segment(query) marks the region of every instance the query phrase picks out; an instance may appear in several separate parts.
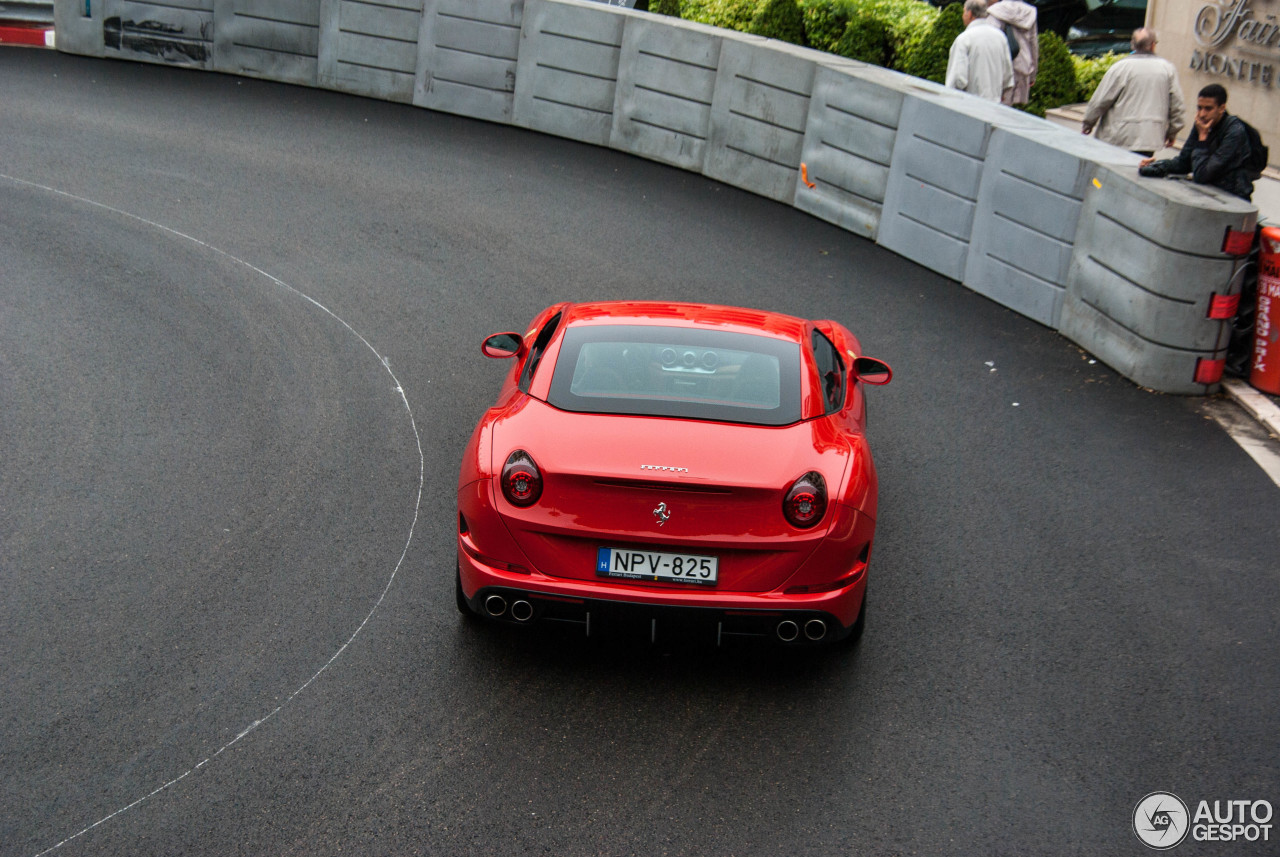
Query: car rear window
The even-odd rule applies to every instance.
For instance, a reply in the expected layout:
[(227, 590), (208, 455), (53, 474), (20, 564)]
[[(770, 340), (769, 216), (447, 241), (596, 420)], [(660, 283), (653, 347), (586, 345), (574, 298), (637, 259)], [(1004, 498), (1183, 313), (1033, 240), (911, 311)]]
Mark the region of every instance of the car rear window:
[(547, 401), (557, 408), (573, 412), (674, 417), (765, 425), (786, 425), (800, 420), (800, 345), (771, 337), (714, 330), (638, 325), (594, 325), (568, 328), (560, 349)]

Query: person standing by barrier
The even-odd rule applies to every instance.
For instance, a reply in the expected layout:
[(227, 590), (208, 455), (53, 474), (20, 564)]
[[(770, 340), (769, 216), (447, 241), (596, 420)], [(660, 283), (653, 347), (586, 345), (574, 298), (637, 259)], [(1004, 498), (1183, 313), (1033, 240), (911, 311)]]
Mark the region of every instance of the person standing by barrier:
[(1014, 76), (1009, 44), (1003, 31), (997, 22), (989, 18), (985, 0), (965, 0), (962, 17), (966, 27), (951, 45), (945, 81), (947, 87), (965, 91), (991, 101), (1000, 102), (1005, 91), (1013, 88)]
[(988, 6), (988, 16), (1000, 23), (1005, 31), (1012, 36), (1018, 49), (1012, 58), (1014, 77), (1013, 88), (1002, 93), (1002, 102), (1008, 105), (1025, 105), (1029, 100), (1030, 91), (1035, 82), (1038, 66), (1039, 50), (1036, 7), (1021, 0), (996, 0)]
[(1253, 174), (1246, 165), (1252, 153), (1252, 146), (1245, 124), (1226, 111), (1227, 91), (1220, 84), (1209, 84), (1201, 89), (1198, 95), (1194, 126), (1182, 150), (1176, 157), (1157, 161), (1150, 156), (1140, 162), (1139, 174), (1148, 177), (1190, 174), (1196, 183), (1212, 185), (1246, 200), (1251, 200), (1253, 189)]
[[(1195, 183), (1211, 185), (1246, 200), (1251, 200), (1255, 172), (1251, 163), (1254, 153), (1249, 131), (1244, 122), (1226, 112), (1227, 92), (1220, 84), (1211, 84), (1202, 88), (1198, 94), (1195, 124), (1181, 152), (1175, 158), (1156, 161), (1149, 156), (1140, 162), (1139, 175), (1154, 177), (1191, 174)], [(1238, 308), (1232, 322), (1224, 370), (1227, 374), (1242, 376), (1247, 373), (1252, 350), (1253, 331), (1257, 292), (1257, 240), (1255, 236), (1251, 259), (1244, 267)]]
[(1152, 29), (1141, 28), (1134, 31), (1131, 38), (1132, 54), (1119, 60), (1108, 69), (1088, 105), (1081, 131), (1087, 135), (1095, 131), (1098, 140), (1150, 157), (1161, 147), (1172, 147), (1183, 124), (1184, 102), (1175, 67), (1168, 61), (1153, 53), (1158, 40)]

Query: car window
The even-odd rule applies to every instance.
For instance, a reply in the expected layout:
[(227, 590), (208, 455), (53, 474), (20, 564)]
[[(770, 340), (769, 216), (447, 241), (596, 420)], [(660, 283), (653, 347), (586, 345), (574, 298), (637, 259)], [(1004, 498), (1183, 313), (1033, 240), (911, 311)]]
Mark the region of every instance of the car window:
[(543, 327), (530, 348), (530, 352), (524, 366), (518, 386), (521, 391), (527, 393), (532, 378), (561, 319), (561, 314), (557, 313)]
[(575, 412), (679, 417), (767, 425), (786, 425), (800, 420), (799, 345), (770, 337), (721, 331), (641, 325), (592, 325), (567, 329), (558, 357), (547, 402), (556, 407)]
[(825, 412), (829, 414), (840, 410), (845, 400), (846, 371), (837, 349), (821, 332), (815, 329), (812, 336), (813, 353), (818, 371), (824, 403)]

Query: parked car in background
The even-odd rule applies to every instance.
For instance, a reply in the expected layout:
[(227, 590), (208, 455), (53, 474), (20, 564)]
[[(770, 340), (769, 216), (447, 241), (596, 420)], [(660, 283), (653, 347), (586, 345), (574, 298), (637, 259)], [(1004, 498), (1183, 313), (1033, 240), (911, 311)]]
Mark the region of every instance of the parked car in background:
[[(1082, 56), (1101, 56), (1109, 51), (1120, 53), (1129, 51), (1129, 40), (1134, 29), (1144, 26), (1147, 0), (1024, 0), (1037, 8), (1037, 27), (1040, 32), (1054, 32), (1066, 41), (1072, 52)], [(963, 0), (929, 0), (934, 6), (943, 7)]]
[(1089, 9), (1086, 0), (1024, 0), (1037, 8), (1037, 27), (1039, 32), (1054, 32), (1065, 40), (1070, 26), (1076, 21), (1088, 13)]
[[(1085, 0), (1023, 0), (1037, 9), (1037, 27), (1039, 32), (1054, 32), (1064, 39), (1072, 23), (1086, 14), (1090, 9)], [(963, 2), (963, 0), (928, 0), (932, 5), (942, 8), (956, 2)]]
[(1130, 41), (1133, 31), (1144, 26), (1148, 0), (1090, 0), (1091, 10), (1072, 24), (1067, 31), (1067, 47), (1074, 54), (1084, 57), (1097, 57), (1109, 53), (1128, 53), (1131, 49)]

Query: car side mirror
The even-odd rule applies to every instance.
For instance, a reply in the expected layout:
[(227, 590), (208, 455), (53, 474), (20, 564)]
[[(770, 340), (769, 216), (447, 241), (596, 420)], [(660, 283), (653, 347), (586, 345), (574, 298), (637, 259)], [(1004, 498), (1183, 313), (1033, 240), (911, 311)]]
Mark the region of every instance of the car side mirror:
[(481, 351), (485, 356), (493, 358), (509, 358), (523, 354), (525, 350), (524, 342), (520, 334), (513, 332), (504, 332), (491, 335), (484, 340), (481, 347)]
[(859, 380), (870, 385), (884, 385), (890, 382), (893, 373), (888, 364), (878, 359), (867, 357), (860, 357), (855, 359), (853, 366), (854, 373)]

